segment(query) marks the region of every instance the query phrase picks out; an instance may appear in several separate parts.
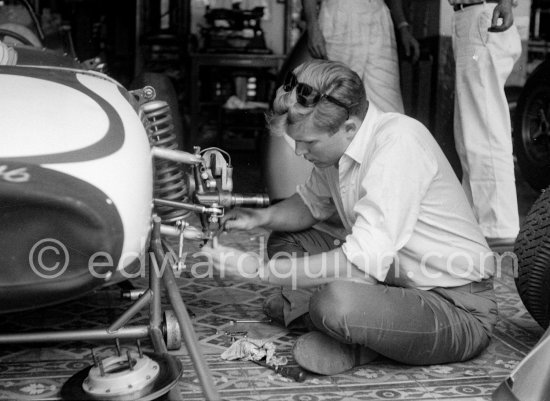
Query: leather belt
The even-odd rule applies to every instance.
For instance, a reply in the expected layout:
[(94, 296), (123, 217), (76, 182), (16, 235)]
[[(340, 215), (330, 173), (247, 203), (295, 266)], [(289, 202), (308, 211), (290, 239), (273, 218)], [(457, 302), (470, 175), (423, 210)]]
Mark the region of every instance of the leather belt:
[(462, 10), (468, 7), (476, 5), (480, 5), (486, 3), (496, 3), (499, 1), (495, 0), (488, 0), (486, 1), (479, 2), (475, 3), (459, 4), (452, 5), (455, 12), (456, 11)]
[(484, 279), (479, 282), (471, 282), (471, 283), (456, 287), (442, 287), (443, 289), (448, 290), (452, 290), (470, 293), (474, 294), (480, 292), (492, 289), (493, 287), (493, 278), (487, 278), (489, 279)]

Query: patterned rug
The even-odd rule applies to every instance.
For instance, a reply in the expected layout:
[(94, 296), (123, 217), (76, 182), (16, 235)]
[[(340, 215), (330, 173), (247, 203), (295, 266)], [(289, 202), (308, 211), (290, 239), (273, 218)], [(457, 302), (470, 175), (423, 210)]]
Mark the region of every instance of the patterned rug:
[[(269, 323), (234, 323), (238, 320), (265, 320), (261, 307), (263, 298), (278, 289), (265, 285), (223, 282), (219, 279), (179, 277), (178, 283), (185, 304), (193, 315), (194, 328), (200, 342), (205, 359), (212, 373), (216, 387), (224, 400), (294, 400), (298, 401), (345, 400), (410, 400), (489, 399), (494, 390), (510, 371), (531, 349), (543, 332), (527, 313), (516, 292), (510, 266), (504, 266), (496, 287), (499, 303), (500, 317), (495, 336), (487, 350), (477, 358), (464, 363), (420, 367), (404, 365), (382, 359), (344, 374), (328, 377), (309, 375), (304, 383), (298, 383), (277, 374), (273, 371), (249, 362), (221, 360), (220, 354), (231, 345), (240, 332), (246, 332), (247, 337), (268, 339), (276, 345), (276, 354), (288, 357), (290, 366), (295, 365), (291, 355), (291, 346), (299, 334)], [(0, 348), (0, 400), (47, 400), (59, 399), (60, 387), (74, 374), (91, 364), (91, 347), (99, 358), (115, 354), (114, 344), (72, 342), (55, 344), (10, 345)], [(0, 316), (0, 333), (16, 333), (37, 330), (53, 330), (104, 327), (114, 321), (132, 302), (120, 299), (120, 290), (114, 286), (85, 296), (78, 300), (51, 308)], [(185, 346), (174, 353), (184, 364), (184, 372), (177, 388), (185, 400), (203, 400), (204, 396)], [(252, 233), (236, 233), (222, 236), (223, 243), (245, 250), (259, 250), (268, 233), (258, 230)], [(145, 311), (133, 319), (132, 323), (144, 324), (148, 321)], [(197, 261), (191, 256), (200, 249), (189, 247), (187, 265)], [(146, 287), (146, 279), (138, 279), (134, 285)], [(135, 344), (123, 342), (121, 346), (133, 348)], [(143, 347), (150, 350), (150, 344), (144, 341)]]

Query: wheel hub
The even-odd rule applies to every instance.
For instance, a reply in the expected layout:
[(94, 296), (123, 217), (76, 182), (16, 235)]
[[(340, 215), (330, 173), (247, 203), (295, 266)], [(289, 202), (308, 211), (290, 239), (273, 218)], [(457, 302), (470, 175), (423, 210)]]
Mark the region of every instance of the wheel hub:
[(94, 359), (94, 365), (88, 367), (73, 375), (63, 386), (61, 390), (61, 399), (66, 400), (85, 400), (132, 401), (136, 400), (147, 401), (155, 400), (167, 393), (175, 386), (183, 371), (181, 363), (178, 359), (166, 353), (137, 353), (129, 350), (125, 355), (112, 356), (101, 360)]
[(126, 356), (115, 356), (109, 357), (101, 361), (102, 366), (96, 366), (92, 367), (82, 385), (85, 392), (91, 395), (113, 397), (135, 393), (147, 388), (152, 385), (159, 374), (159, 364), (146, 355), (140, 355), (134, 352), (129, 351)]

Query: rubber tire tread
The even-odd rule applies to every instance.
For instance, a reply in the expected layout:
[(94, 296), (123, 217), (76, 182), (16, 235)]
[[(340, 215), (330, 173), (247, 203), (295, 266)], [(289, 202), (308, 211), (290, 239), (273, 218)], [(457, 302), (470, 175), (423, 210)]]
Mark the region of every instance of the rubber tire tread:
[(515, 281), (518, 292), (525, 306), (534, 319), (545, 329), (549, 326), (550, 316), (550, 186), (535, 202), (531, 208), (516, 240), (514, 249), (518, 262), (518, 270)]

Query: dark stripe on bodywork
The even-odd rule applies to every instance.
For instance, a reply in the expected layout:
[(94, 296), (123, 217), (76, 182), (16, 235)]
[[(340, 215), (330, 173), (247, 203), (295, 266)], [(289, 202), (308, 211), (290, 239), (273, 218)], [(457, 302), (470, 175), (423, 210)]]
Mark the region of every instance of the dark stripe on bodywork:
[(97, 159), (108, 156), (118, 151), (123, 145), (125, 137), (124, 127), (121, 119), (115, 108), (103, 98), (79, 82), (76, 75), (78, 71), (37, 68), (17, 66), (0, 66), (0, 74), (21, 76), (45, 80), (60, 84), (77, 90), (92, 99), (106, 113), (109, 122), (109, 126), (104, 137), (97, 142), (84, 148), (59, 153), (31, 156), (9, 157), (13, 160), (16, 160), (24, 163), (43, 164), (52, 164), (82, 162)]

